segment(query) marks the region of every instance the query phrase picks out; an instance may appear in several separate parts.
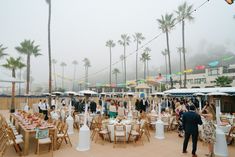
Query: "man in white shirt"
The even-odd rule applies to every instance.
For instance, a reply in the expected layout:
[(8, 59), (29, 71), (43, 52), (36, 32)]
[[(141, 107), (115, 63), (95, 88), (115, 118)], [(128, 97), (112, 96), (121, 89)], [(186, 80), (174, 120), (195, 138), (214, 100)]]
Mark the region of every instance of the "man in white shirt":
[(49, 106), (46, 101), (47, 100), (44, 100), (40, 108), (41, 108), (42, 112), (45, 116), (44, 120), (47, 120), (48, 118), (48, 112)]
[(42, 100), (40, 98), (38, 105), (39, 113), (42, 113), (41, 107), (42, 105)]

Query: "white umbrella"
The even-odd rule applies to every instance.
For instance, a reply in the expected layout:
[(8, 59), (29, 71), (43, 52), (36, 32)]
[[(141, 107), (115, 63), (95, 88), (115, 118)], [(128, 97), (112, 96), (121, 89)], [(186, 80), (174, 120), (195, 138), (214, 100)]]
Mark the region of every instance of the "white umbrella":
[(206, 94), (198, 92), (199, 93), (194, 93), (193, 96), (205, 96)]
[(98, 95), (98, 93), (90, 90), (82, 90), (84, 91), (79, 91), (79, 94), (88, 95)]
[(85, 95), (81, 93), (80, 93), (76, 93), (75, 96), (80, 96), (81, 97)]
[(103, 92), (101, 93), (100, 94), (100, 95), (104, 95), (108, 94)]
[(63, 95), (63, 93), (58, 91), (54, 91), (56, 92), (52, 92), (52, 94), (59, 95)]
[(52, 94), (48, 93), (42, 93), (42, 95), (46, 96), (50, 96)]
[(127, 92), (126, 94), (125, 92), (125, 95), (132, 96), (136, 95), (135, 94), (131, 92)]
[(73, 91), (66, 91), (65, 94), (70, 95), (76, 95), (77, 93)]
[(209, 93), (206, 95), (211, 96), (229, 96), (229, 94), (228, 93), (218, 92), (213, 92)]
[(162, 92), (155, 92), (157, 93), (153, 93), (150, 95), (155, 96), (163, 96), (165, 94)]

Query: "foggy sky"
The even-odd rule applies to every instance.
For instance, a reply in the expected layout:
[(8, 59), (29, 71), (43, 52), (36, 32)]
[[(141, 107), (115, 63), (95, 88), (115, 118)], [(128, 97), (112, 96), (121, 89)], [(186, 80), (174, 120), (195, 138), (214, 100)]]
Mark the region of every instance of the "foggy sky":
[[(58, 61), (56, 71), (60, 74), (62, 70), (59, 65), (63, 60), (67, 65), (65, 71), (66, 77), (72, 78), (73, 74), (73, 67), (72, 62), (75, 58), (79, 62), (78, 77), (84, 80), (84, 67), (82, 61), (84, 57), (90, 58), (91, 66), (88, 72), (91, 74), (109, 66), (109, 49), (105, 46), (105, 42), (110, 39), (115, 41), (116, 45), (113, 49), (113, 62), (118, 61), (121, 54), (123, 54), (123, 47), (117, 43), (121, 34), (126, 33), (132, 36), (136, 32), (141, 32), (146, 38), (145, 43), (160, 33), (159, 26), (156, 20), (166, 13), (170, 13), (177, 9), (177, 5), (183, 4), (184, 0), (84, 0), (52, 0), (52, 16), (51, 31), (52, 57)], [(32, 57), (31, 62), (31, 67), (32, 75), (35, 83), (45, 83), (48, 79), (48, 69), (47, 32), (48, 6), (44, 0), (0, 0), (0, 17), (1, 21), (0, 30), (0, 43), (7, 47), (6, 53), (15, 56), (20, 56), (14, 48), (20, 44), (24, 39), (28, 39), (35, 40), (36, 44), (40, 45), (41, 52), (43, 55), (36, 58)], [(233, 16), (235, 13), (235, 5), (229, 5), (223, 0), (212, 0), (192, 14), (196, 19), (192, 22), (186, 22), (185, 31), (185, 36), (187, 52), (187, 57), (193, 56), (198, 53), (202, 53), (203, 46), (206, 47), (211, 44), (214, 45), (221, 45), (225, 46), (227, 50), (235, 53), (235, 20)], [(161, 54), (161, 51), (166, 48), (166, 44), (165, 33), (148, 45), (151, 50), (151, 60), (149, 64), (150, 69), (156, 69), (164, 64), (164, 58)], [(170, 49), (173, 63), (179, 61), (176, 47), (181, 47), (181, 25), (177, 25), (170, 33)], [(99, 79), (99, 82), (108, 82), (108, 68), (106, 70), (95, 75), (89, 75), (89, 80), (95, 83), (96, 78), (102, 78), (103, 80)], [(127, 58), (127, 72), (134, 74), (135, 62), (135, 54)], [(205, 0), (187, 0), (188, 3), (197, 7), (202, 4)], [(127, 50), (127, 54), (131, 53), (135, 50), (136, 44), (132, 41)], [(121, 71), (121, 62), (112, 68), (118, 67)], [(134, 79), (135, 75), (129, 76), (130, 79)], [(140, 63), (139, 68), (143, 69), (142, 63)], [(5, 62), (4, 58), (1, 62), (1, 64)], [(4, 70), (6, 72), (10, 74), (10, 71)]]

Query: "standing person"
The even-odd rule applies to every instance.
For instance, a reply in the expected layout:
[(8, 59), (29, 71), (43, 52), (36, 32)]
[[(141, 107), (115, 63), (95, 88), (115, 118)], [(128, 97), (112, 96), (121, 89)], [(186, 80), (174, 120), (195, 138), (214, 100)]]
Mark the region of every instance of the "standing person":
[(179, 137), (183, 137), (184, 133), (183, 126), (182, 122), (183, 124), (183, 113), (187, 111), (186, 107), (185, 106), (183, 101), (182, 101), (178, 104), (180, 104), (175, 110), (178, 123), (178, 135)]
[(48, 120), (48, 112), (49, 106), (46, 101), (47, 100), (44, 100), (40, 108), (41, 108), (42, 112), (45, 116), (44, 120)]
[(57, 107), (56, 106), (56, 98), (54, 96), (53, 99), (51, 101), (51, 109), (55, 108), (54, 109)]
[(135, 109), (138, 111), (140, 111), (140, 103), (139, 99), (136, 99), (135, 105)]
[(97, 104), (96, 103), (93, 98), (92, 100), (91, 98), (90, 106), (90, 110), (92, 113), (96, 113)]
[(205, 105), (205, 107), (202, 111), (202, 115), (205, 119), (205, 120), (202, 126), (203, 130), (202, 135), (203, 141), (208, 144), (208, 146), (209, 154), (205, 154), (207, 155), (205, 156), (214, 157), (213, 146), (215, 142), (216, 136), (215, 138), (216, 134), (216, 129), (213, 123), (213, 122), (216, 118), (215, 112), (212, 106), (208, 105), (207, 104), (207, 108)]
[(42, 100), (40, 98), (38, 105), (39, 113), (42, 113), (41, 107), (42, 105)]
[(183, 128), (185, 132), (185, 134), (183, 146), (183, 153), (187, 153), (187, 149), (188, 143), (190, 136), (192, 136), (192, 144), (193, 142), (192, 149), (192, 157), (197, 157), (196, 152), (197, 148), (198, 132), (198, 125), (201, 125), (202, 123), (202, 121), (200, 115), (195, 112), (196, 109), (194, 105), (190, 105), (192, 106), (189, 106), (189, 112), (185, 112), (183, 115), (182, 122), (183, 120)]

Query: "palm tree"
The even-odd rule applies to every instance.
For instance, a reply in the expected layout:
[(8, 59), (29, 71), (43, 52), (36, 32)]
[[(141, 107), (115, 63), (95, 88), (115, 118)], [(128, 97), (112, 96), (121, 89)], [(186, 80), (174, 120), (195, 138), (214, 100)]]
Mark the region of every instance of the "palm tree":
[(122, 68), (122, 74), (124, 71), (124, 55), (120, 55), (120, 59)]
[(118, 43), (123, 46), (124, 50), (124, 82), (126, 87), (126, 80), (127, 82), (126, 78), (127, 80), (126, 73), (126, 46), (128, 46), (130, 42), (130, 36), (129, 36), (126, 34), (122, 34), (121, 36), (121, 40), (118, 40)]
[(73, 83), (73, 91), (75, 91), (75, 85), (76, 75), (76, 71), (78, 63), (79, 62), (75, 60), (71, 63), (74, 65), (74, 70)]
[(151, 49), (147, 47), (143, 50), (147, 53), (146, 59), (147, 67), (147, 75), (149, 78), (149, 60), (151, 60), (151, 57), (149, 53), (151, 52)]
[(140, 60), (144, 63), (144, 79), (146, 79), (146, 71), (149, 71), (147, 70), (148, 68), (148, 60), (150, 60), (150, 57), (149, 52), (152, 50), (147, 47), (143, 50), (145, 51), (141, 54), (141, 56)]
[(54, 59), (52, 59), (53, 68), (54, 78), (54, 90), (58, 89), (57, 88), (56, 79), (56, 77), (55, 64), (58, 62)]
[(169, 70), (170, 78), (171, 88), (173, 88), (173, 82), (171, 74), (172, 74), (171, 69), (171, 64), (170, 53), (169, 38), (169, 34), (170, 30), (174, 27), (175, 23), (175, 19), (176, 20), (173, 16), (173, 14), (170, 14), (166, 13), (164, 17), (162, 14), (161, 19), (157, 19), (158, 22), (160, 26), (159, 27), (162, 31), (162, 32), (166, 34), (167, 48), (168, 56), (169, 66)]
[(221, 76), (217, 77), (215, 81), (216, 81), (216, 85), (220, 87), (223, 87), (230, 86), (230, 85), (233, 81), (230, 77), (226, 76)]
[[(49, 85), (48, 83), (49, 88), (48, 89), (50, 94), (52, 93), (52, 74), (51, 70), (52, 72), (51, 68), (52, 70), (51, 65), (52, 65), (51, 54), (51, 34), (50, 36), (51, 32), (50, 30), (51, 24), (51, 0), (46, 0), (46, 1), (48, 5), (48, 10), (49, 8), (48, 13), (48, 51), (49, 67)], [(48, 100), (50, 107), (51, 105), (51, 94), (50, 96), (49, 94), (49, 100)]]
[(40, 51), (39, 46), (39, 45), (34, 46), (34, 41), (29, 40), (25, 40), (19, 44), (21, 45), (17, 47), (15, 47), (15, 48), (18, 52), (27, 56), (27, 65), (26, 63), (27, 69), (26, 86), (26, 94), (29, 94), (29, 89), (30, 77), (30, 73), (31, 63), (30, 65), (31, 60), (31, 56), (38, 57), (36, 56), (42, 55), (38, 52)]
[(165, 58), (165, 67), (166, 73), (165, 71), (166, 75), (166, 84), (167, 82), (168, 69), (167, 66), (167, 56), (168, 54), (167, 49), (165, 49), (161, 52), (162, 54)]
[(141, 44), (141, 42), (146, 38), (141, 34), (143, 33), (135, 33), (133, 36), (134, 40), (136, 43), (136, 81), (138, 84), (138, 56), (139, 44)]
[(88, 69), (91, 65), (89, 59), (88, 58), (84, 58), (83, 60), (85, 69), (85, 89), (89, 88), (88, 87)]
[(60, 65), (62, 68), (62, 89), (64, 89), (64, 70), (65, 66), (66, 66), (68, 65), (64, 62), (63, 61)]
[[(194, 17), (192, 15), (193, 9), (193, 5), (188, 5), (187, 2), (184, 2), (182, 5), (178, 6), (178, 10), (176, 11), (175, 11), (177, 15), (177, 20), (182, 23), (182, 49), (184, 65), (184, 72), (187, 68), (186, 65), (185, 48), (185, 34), (184, 36), (185, 28), (185, 20), (186, 20), (190, 21), (194, 19)], [(186, 80), (187, 78), (186, 73), (184, 73), (184, 88), (186, 88)]]
[(120, 73), (119, 69), (118, 68), (114, 68), (112, 73), (115, 75), (115, 81), (117, 87), (117, 77), (118, 73)]
[(183, 50), (183, 48), (182, 47), (178, 47), (177, 50), (180, 56), (180, 89), (182, 86), (182, 80), (181, 76), (182, 70), (182, 64), (181, 57), (182, 59), (181, 54)]
[(8, 54), (6, 53), (3, 52), (7, 49), (7, 47), (3, 47), (2, 43), (0, 46), (0, 59)]
[[(20, 69), (18, 68), (23, 67), (26, 65), (21, 62), (21, 58), (19, 57), (15, 59), (16, 58), (10, 57), (11, 58), (7, 59), (7, 63), (2, 65), (4, 67), (12, 71), (12, 77), (15, 78), (16, 78), (16, 69)], [(11, 107), (10, 111), (11, 113), (15, 112), (15, 82), (12, 82), (12, 92), (11, 103)]]
[[(22, 74), (22, 70), (25, 66), (25, 64), (19, 64), (18, 69), (20, 69), (20, 79), (21, 81)], [(21, 82), (19, 82), (19, 95), (21, 95)]]
[(108, 40), (106, 43), (106, 47), (110, 48), (109, 49), (110, 55), (110, 66), (109, 79), (109, 85), (111, 86), (112, 81), (111, 74), (112, 66), (111, 68), (112, 62), (112, 55), (111, 50), (114, 46), (115, 48), (115, 42), (114, 44), (113, 40)]

